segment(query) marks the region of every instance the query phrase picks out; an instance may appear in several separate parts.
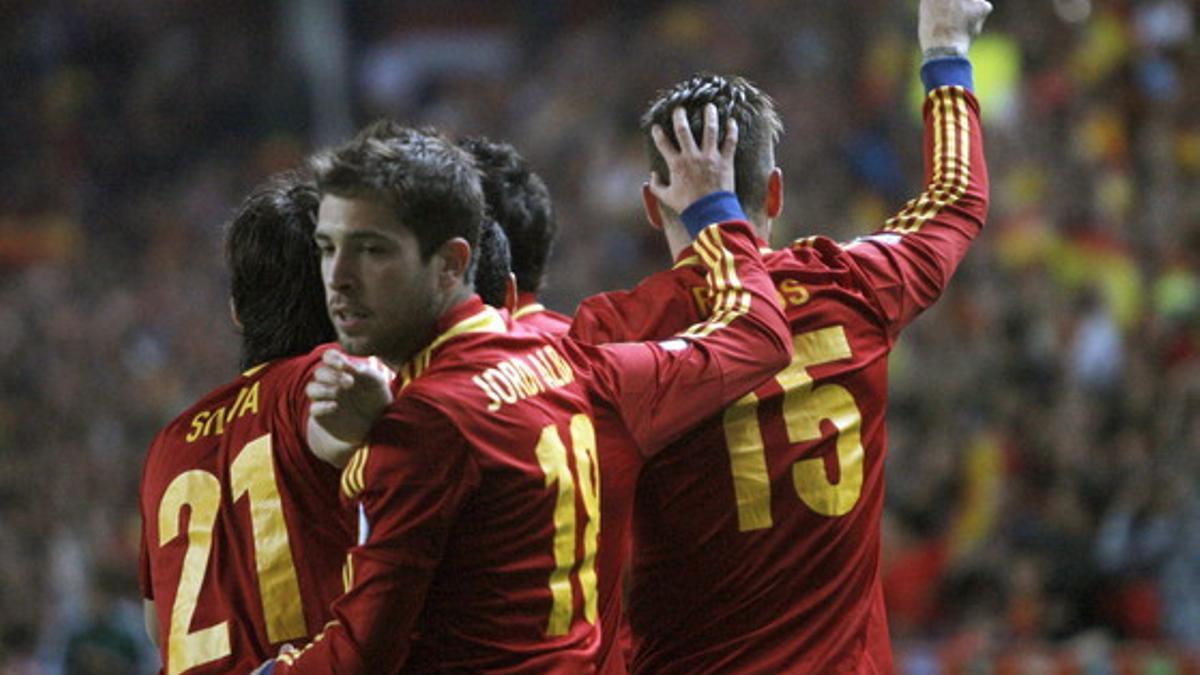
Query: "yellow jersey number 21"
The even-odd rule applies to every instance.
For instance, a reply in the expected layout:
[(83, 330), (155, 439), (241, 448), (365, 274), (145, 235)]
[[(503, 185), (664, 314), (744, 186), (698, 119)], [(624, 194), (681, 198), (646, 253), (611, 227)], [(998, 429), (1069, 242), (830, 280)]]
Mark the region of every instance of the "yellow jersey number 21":
[[(171, 481), (164, 493), (158, 509), (159, 545), (164, 546), (179, 536), (180, 515), (184, 506), (191, 507), (187, 530), (187, 547), (172, 609), (167, 638), (167, 674), (174, 675), (231, 654), (228, 620), (193, 631), (191, 627), (212, 549), (212, 534), (221, 501), (222, 487), (217, 477), (210, 472), (195, 469), (184, 472)], [(307, 632), (297, 577), (275, 477), (270, 433), (249, 441), (230, 466), (231, 490), (235, 501), (248, 496), (255, 551), (256, 569), (268, 639), (277, 643), (304, 636)]]

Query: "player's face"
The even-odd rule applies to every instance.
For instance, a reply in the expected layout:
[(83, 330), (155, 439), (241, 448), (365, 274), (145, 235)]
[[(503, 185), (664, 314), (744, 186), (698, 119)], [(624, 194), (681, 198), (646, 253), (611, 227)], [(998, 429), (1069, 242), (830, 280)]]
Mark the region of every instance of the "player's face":
[(377, 355), (394, 367), (402, 366), (430, 336), (435, 325), (439, 303), (437, 276), (440, 259), (435, 255), (422, 262), (417, 238), (410, 229), (402, 225), (384, 202), (370, 198), (346, 198), (327, 194), (321, 201), (315, 238), (321, 253), (321, 268), (329, 314), (338, 334), (340, 343), (349, 353), (357, 355)]

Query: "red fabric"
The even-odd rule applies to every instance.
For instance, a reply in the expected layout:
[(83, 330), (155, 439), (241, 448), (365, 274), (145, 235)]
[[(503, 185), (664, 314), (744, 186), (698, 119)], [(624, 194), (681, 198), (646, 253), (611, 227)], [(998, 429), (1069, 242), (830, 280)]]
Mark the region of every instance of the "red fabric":
[[(880, 231), (845, 246), (816, 236), (766, 256), (766, 263), (799, 344), (808, 345), (789, 372), (792, 397), (787, 399), (781, 379), (757, 387), (758, 407), (733, 426), (717, 415), (648, 462), (639, 479), (633, 517), (634, 544), (627, 612), (634, 639), (633, 673), (891, 672), (892, 664), (880, 578), (880, 520), (884, 496), (888, 353), (899, 331), (937, 299), (984, 222), (988, 189), (976, 98), (960, 87), (935, 88), (925, 106), (926, 189)], [(606, 294), (585, 301), (576, 313), (571, 335), (598, 342), (645, 339), (669, 334), (700, 316), (707, 302), (697, 269), (685, 264), (649, 279), (632, 291)], [(793, 473), (806, 460), (804, 467), (824, 467), (824, 482), (840, 486), (845, 476), (861, 475), (861, 488), (844, 514), (823, 516), (801, 500)], [(765, 461), (765, 477), (757, 484), (751, 471), (742, 487), (760, 503), (765, 491), (770, 524), (750, 520), (748, 531), (740, 531), (733, 461), (726, 433), (758, 425), (738, 441), (738, 461)], [(844, 446), (845, 466), (839, 458), (838, 440), (857, 431), (863, 452)], [(797, 430), (797, 442), (790, 442), (785, 405)], [(835, 358), (840, 335), (850, 355)], [(755, 449), (747, 438), (759, 439), (763, 449)]]
[[(329, 603), (343, 591), (341, 573), (346, 551), (354, 541), (354, 519), (339, 507), (337, 470), (315, 458), (304, 445), (307, 401), (302, 389), (320, 358), (325, 346), (306, 356), (273, 362), (210, 393), (164, 428), (152, 442), (145, 463), (140, 492), (143, 525), (141, 578), (144, 597), (155, 599), (161, 637), (160, 644), (163, 661), (170, 666), (170, 623), (189, 541), (200, 525), (190, 522), (203, 495), (195, 493), (172, 514), (162, 500), (170, 484), (186, 472), (202, 472), (220, 487), (208, 561), (198, 593), (196, 610), (187, 631), (196, 632), (225, 622), (228, 628), (229, 654), (208, 660), (187, 671), (194, 674), (248, 672), (277, 653), (280, 645), (268, 639), (257, 566), (258, 555), (250, 504), (252, 498), (231, 481), (231, 467), (251, 443), (265, 435), (270, 438), (270, 452), (292, 563), (295, 569), (306, 628), (288, 642), (304, 641), (319, 633), (330, 618)], [(177, 519), (178, 534), (168, 542), (159, 541), (159, 516)], [(218, 422), (211, 411), (226, 412)]]
[(554, 335), (561, 335), (567, 333), (572, 318), (542, 307), (534, 293), (523, 292), (518, 295), (517, 307), (514, 311), (515, 322), (523, 327), (534, 331), (548, 333)]
[[(508, 673), (585, 673), (594, 671), (600, 642), (597, 617), (586, 616), (587, 530), (599, 515), (588, 508), (582, 485), (619, 465), (608, 454), (586, 467), (585, 422), (606, 414), (627, 431), (626, 457), (631, 467), (749, 390), (788, 360), (786, 328), (747, 223), (728, 223), (702, 232), (701, 242), (730, 256), (709, 279), (745, 303), (746, 312), (704, 336), (668, 342), (589, 346), (561, 337), (508, 328), (454, 333), (452, 326), (506, 324), (476, 298), (459, 305), (438, 323), (445, 340), (436, 341), (426, 368), (401, 369), (413, 378), (372, 434), (362, 471), (362, 491), (357, 493), (371, 530), (365, 543), (352, 549), (354, 585), (333, 607), (338, 621), (297, 658), (280, 657), (275, 673), (437, 672)], [(550, 584), (555, 567), (556, 516), (566, 515), (574, 530), (574, 558), (564, 579), (571, 601), (561, 635), (547, 635), (554, 599)], [(549, 439), (559, 439), (573, 492), (559, 505), (564, 476), (552, 481), (544, 468)], [(607, 474), (598, 477), (605, 493), (620, 482)], [(529, 377), (507, 380), (496, 373), (520, 373), (523, 367)]]
[[(601, 500), (602, 526), (596, 562), (601, 623), (601, 642), (596, 658), (597, 672), (603, 675), (623, 675), (627, 672), (626, 659), (631, 648), (630, 635), (623, 619), (621, 579), (629, 554), (631, 537), (630, 524), (634, 491), (644, 458), (621, 421), (619, 413), (610, 406), (598, 403), (595, 414), (598, 451), (601, 458)], [(522, 307), (539, 307), (536, 296), (531, 293), (521, 293), (514, 324), (531, 332), (565, 335), (570, 327), (570, 320), (562, 315), (540, 309), (521, 312)]]

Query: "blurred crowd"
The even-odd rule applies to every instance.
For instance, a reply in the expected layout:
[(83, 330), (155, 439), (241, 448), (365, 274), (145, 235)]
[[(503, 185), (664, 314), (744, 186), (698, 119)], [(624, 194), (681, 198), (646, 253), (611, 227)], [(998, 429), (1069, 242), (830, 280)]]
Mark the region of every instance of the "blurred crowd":
[[(386, 3), (85, 0), (13, 0), (0, 9), (0, 386), (0, 673), (133, 673), (156, 667), (142, 631), (137, 581), (138, 488), (143, 450), (158, 427), (237, 370), (238, 339), (228, 317), (220, 228), (250, 186), (377, 116), (512, 141), (546, 179), (555, 198), (562, 233), (552, 260), (546, 304), (568, 313), (588, 293), (627, 285), (668, 264), (666, 248), (641, 217), (638, 192), (648, 170), (636, 120), (655, 90), (699, 70), (743, 74), (775, 97), (787, 130), (777, 156), (786, 178), (787, 205), (773, 244), (816, 232), (844, 240), (873, 230), (922, 186), (915, 3), (878, 0), (565, 1)], [(990, 224), (939, 304), (905, 333), (893, 356), (889, 488), (883, 568), (898, 657), (906, 673), (954, 672), (980, 663), (1194, 672), (1200, 652), (1200, 47), (1191, 0), (1005, 0), (972, 53), (983, 110), (993, 191)]]

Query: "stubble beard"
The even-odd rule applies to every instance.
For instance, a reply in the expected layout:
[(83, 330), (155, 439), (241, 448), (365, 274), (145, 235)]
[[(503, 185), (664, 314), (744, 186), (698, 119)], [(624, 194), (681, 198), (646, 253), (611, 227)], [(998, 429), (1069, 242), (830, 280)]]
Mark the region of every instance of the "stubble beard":
[(371, 355), (378, 356), (394, 369), (400, 368), (413, 358), (435, 335), (438, 319), (440, 315), (439, 309), (440, 302), (436, 292), (423, 297), (422, 302), (411, 307), (401, 324), (390, 335), (384, 336), (374, 345), (378, 348), (371, 350)]

